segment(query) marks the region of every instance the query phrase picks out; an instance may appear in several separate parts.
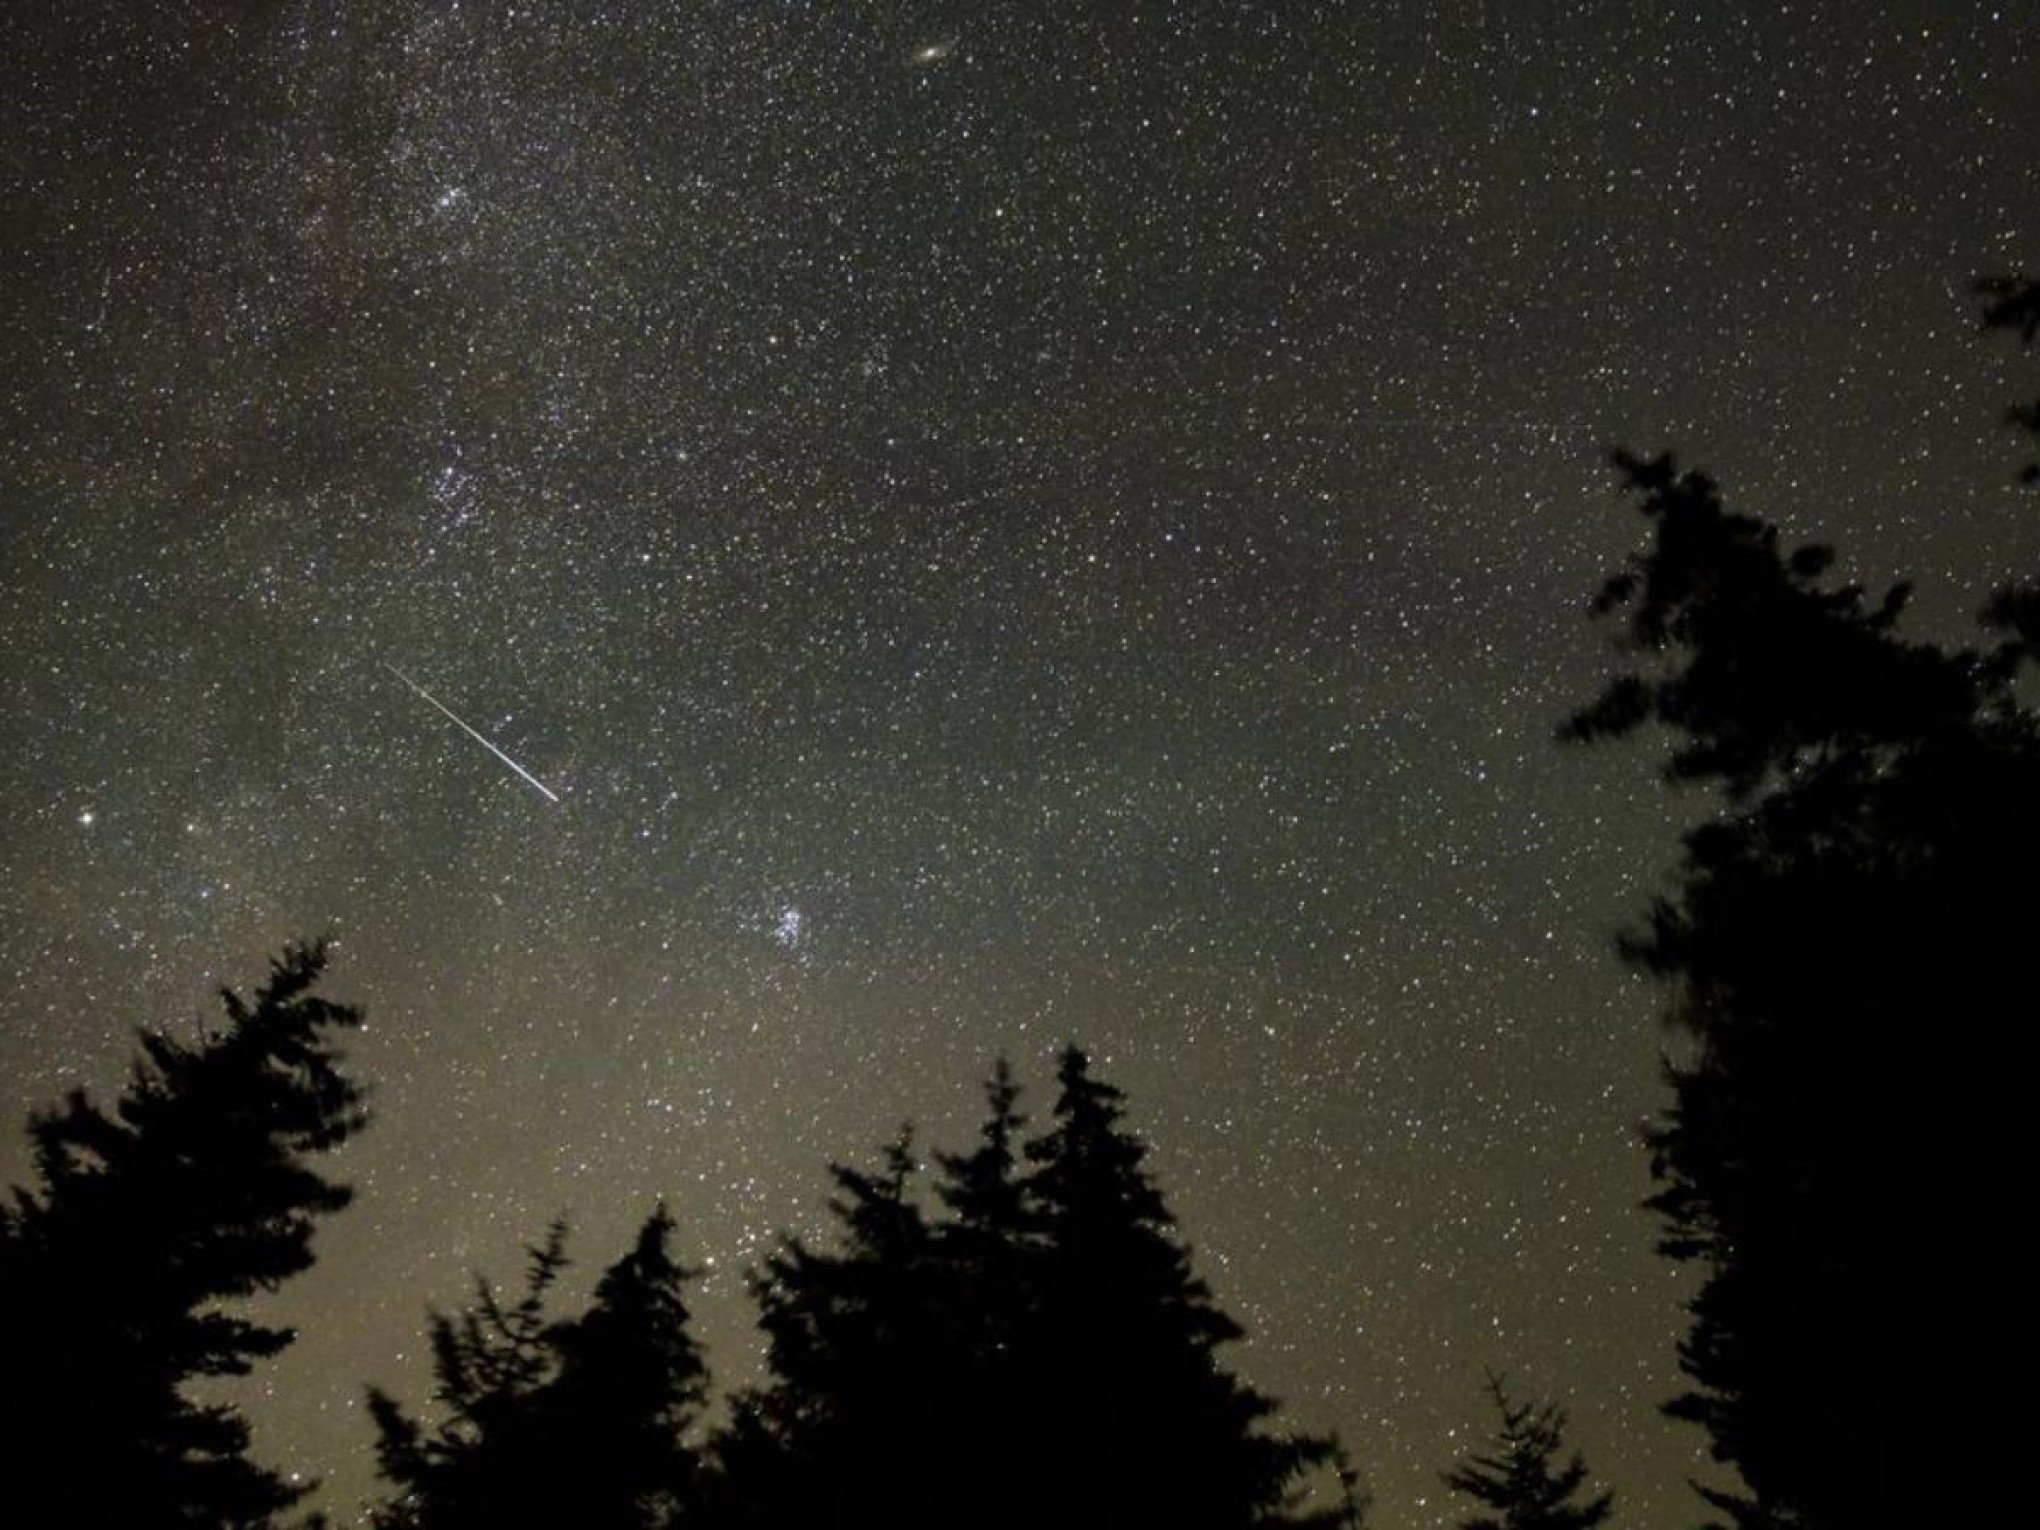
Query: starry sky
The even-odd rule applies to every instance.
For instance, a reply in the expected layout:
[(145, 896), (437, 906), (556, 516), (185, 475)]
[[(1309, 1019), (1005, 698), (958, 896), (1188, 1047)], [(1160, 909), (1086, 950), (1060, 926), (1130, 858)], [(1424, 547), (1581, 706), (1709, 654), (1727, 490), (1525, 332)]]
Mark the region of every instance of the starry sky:
[[(1584, 599), (1638, 536), (1604, 449), (1676, 446), (1794, 534), (1836, 539), (1852, 575), (1920, 577), (1920, 624), (1954, 632), (1991, 582), (2040, 563), (2040, 533), (1999, 418), (2026, 378), (1977, 328), (1970, 278), (2040, 258), (2040, 16), (1978, 3), (921, 3), (16, 0), (0, 16), (0, 1116), (120, 1078), (136, 1024), (189, 1030), (286, 939), (333, 936), (332, 991), (371, 1012), (352, 1054), (379, 1118), (338, 1164), (360, 1195), (277, 1305), (304, 1335), (245, 1395), (269, 1460), (326, 1478), (343, 1517), (372, 1490), (363, 1384), (423, 1390), (422, 1319), (568, 1209), (584, 1282), (663, 1194), (697, 1263), (701, 1330), (727, 1382), (756, 1366), (740, 1274), (780, 1229), (821, 1230), (829, 1157), (864, 1158), (908, 1116), (935, 1147), (967, 1140), (992, 1058), (1010, 1056), (1043, 1112), (1054, 1049), (1074, 1037), (1123, 1088), (1204, 1273), (1253, 1334), (1234, 1362), (1306, 1428), (1340, 1430), (1376, 1494), (1379, 1530), (1448, 1524), (1436, 1473), (1485, 1431), (1483, 1367), (1566, 1402), (1576, 1438), (1639, 1530), (1691, 1524), (1702, 1440), (1660, 1419), (1687, 1282), (1654, 1256), (1638, 1124), (1660, 1104), (1658, 997), (1610, 952), (1701, 804), (1666, 795), (1647, 751), (1572, 752), (1550, 738), (1612, 662)], [(10, 1126), (0, 1181), (28, 1173)]]

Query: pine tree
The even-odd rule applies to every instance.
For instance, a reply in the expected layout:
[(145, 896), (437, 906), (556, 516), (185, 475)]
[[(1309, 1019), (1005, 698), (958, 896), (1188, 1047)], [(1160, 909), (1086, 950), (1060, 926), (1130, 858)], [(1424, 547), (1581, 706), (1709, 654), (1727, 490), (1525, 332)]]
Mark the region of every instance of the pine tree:
[(663, 1202), (641, 1227), (632, 1249), (603, 1274), (586, 1314), (550, 1335), (559, 1373), (545, 1395), (546, 1449), (574, 1479), (571, 1522), (588, 1530), (655, 1530), (692, 1521), (700, 1496), (698, 1460), (685, 1440), (699, 1421), (707, 1399), (708, 1370), (693, 1336), (682, 1290), (696, 1273), (676, 1263), (669, 1248), (675, 1224)]
[(1027, 1119), (1016, 1109), (1020, 1091), (1006, 1059), (1000, 1058), (985, 1085), (987, 1112), (978, 1147), (969, 1154), (937, 1154), (945, 1178), (937, 1188), (937, 1196), (953, 1215), (955, 1230), (967, 1236), (1013, 1242), (1023, 1235), (1025, 1224), (1024, 1189), (1019, 1176), (1020, 1146), (1017, 1138)]
[(194, 1403), (185, 1388), (196, 1379), (241, 1376), (291, 1343), (291, 1331), (255, 1323), (222, 1304), (274, 1289), (311, 1264), (315, 1221), (346, 1206), (351, 1191), (321, 1175), (310, 1160), (337, 1147), (365, 1123), (358, 1088), (341, 1073), (332, 1033), (359, 1025), (359, 1012), (313, 994), (326, 961), (320, 945), (288, 948), (250, 1003), (224, 989), (225, 1028), (192, 1043), (145, 1031), (131, 1081), (110, 1115), (81, 1092), (31, 1122), (39, 1188), (14, 1190), (13, 1205), (0, 1209), (0, 1446), (9, 1522), (23, 1525), (262, 1526), (306, 1491), (247, 1459), (248, 1425), (229, 1403)]
[(1501, 1378), (1490, 1374), (1487, 1385), (1499, 1419), (1495, 1443), (1490, 1453), (1474, 1453), (1442, 1477), (1447, 1486), (1474, 1499), (1488, 1511), (1460, 1521), (1460, 1530), (1592, 1530), (1606, 1521), (1612, 1511), (1613, 1495), (1607, 1492), (1579, 1501), (1588, 1473), (1583, 1457), (1576, 1451), (1561, 1465), (1565, 1416), (1556, 1405), (1512, 1401)]
[(776, 1527), (828, 1522), (899, 1526), (938, 1522), (926, 1470), (943, 1455), (930, 1444), (938, 1420), (959, 1401), (939, 1390), (943, 1338), (929, 1319), (942, 1305), (934, 1290), (934, 1237), (911, 1192), (919, 1167), (904, 1129), (874, 1173), (835, 1163), (829, 1170), (838, 1187), (829, 1208), (841, 1231), (841, 1249), (827, 1253), (797, 1238), (786, 1237), (751, 1280), (772, 1380), (736, 1400), (733, 1419), (719, 1440), (719, 1518), (729, 1525)]
[(565, 1267), (566, 1222), (562, 1217), (550, 1225), (543, 1241), (527, 1250), (525, 1285), (520, 1299), (507, 1305), (491, 1283), (478, 1275), (472, 1304), (456, 1317), (434, 1311), (427, 1321), (440, 1423), (429, 1433), (388, 1394), (371, 1387), (367, 1399), (378, 1434), (376, 1451), (380, 1475), (397, 1489), (397, 1498), (372, 1513), (377, 1530), (467, 1530), (515, 1522), (543, 1487), (547, 1472), (536, 1453), (540, 1434), (537, 1399), (556, 1373), (545, 1303)]
[(970, 1503), (970, 1522), (984, 1530), (1017, 1530), (1053, 1521), (1056, 1502), (1041, 1467), (1039, 1428), (1047, 1404), (1035, 1359), (1040, 1326), (1042, 1244), (1034, 1230), (1020, 1167), (1024, 1117), (1018, 1110), (1019, 1088), (1002, 1058), (984, 1087), (986, 1112), (976, 1147), (969, 1153), (936, 1155), (941, 1172), (935, 1195), (950, 1216), (936, 1227), (935, 1271), (928, 1319), (940, 1337), (939, 1366), (929, 1383), (952, 1400), (939, 1422), (943, 1461), (938, 1488), (943, 1501)]
[[(1262, 1433), (1274, 1404), (1221, 1370), (1212, 1352), (1240, 1332), (1193, 1276), (1164, 1202), (1143, 1168), (1144, 1148), (1122, 1129), (1118, 1091), (1091, 1078), (1082, 1052), (1065, 1054), (1054, 1130), (1021, 1150), (1017, 1087), (1002, 1063), (986, 1086), (987, 1118), (971, 1153), (940, 1155), (936, 1199), (949, 1215), (930, 1221), (912, 1194), (916, 1166), (905, 1135), (891, 1146), (879, 1173), (834, 1166), (839, 1247), (828, 1252), (787, 1238), (754, 1280), (773, 1378), (741, 1400), (718, 1445), (719, 1525), (775, 1529), (835, 1523), (933, 1530), (962, 1523), (988, 1530), (1040, 1526), (1236, 1530), (1265, 1525), (1358, 1525), (1362, 1499), (1333, 1442)], [(1339, 1461), (1339, 1505), (1312, 1515), (1293, 1509), (1289, 1491), (1313, 1465)]]
[(2023, 1096), (2040, 1012), (2026, 911), (2040, 850), (2040, 731), (2012, 687), (2032, 649), (2018, 592), (2000, 597), (1990, 617), (2012, 636), (1987, 651), (1951, 650), (1902, 638), (1903, 584), (1872, 604), (1858, 587), (1826, 584), (1828, 549), (1784, 550), (1770, 525), (1725, 509), (1711, 481), (1659, 461), (1622, 461), (1652, 525), (1652, 545), (1603, 589), (1599, 610), (1627, 613), (1629, 665), (1565, 731), (1577, 739), (1621, 736), (1654, 722), (1670, 731), (1669, 779), (1718, 789), (1717, 811), (1688, 835), (1675, 887), (1623, 949), (1671, 988), (1685, 1043), (1668, 1072), (1673, 1104), (1649, 1134), (1665, 1252), (1704, 1273), (1679, 1359), (1692, 1385), (1667, 1411), (1702, 1425), (1749, 1491), (1707, 1494), (1741, 1524), (1830, 1530), (1899, 1517), (1978, 1520), (2006, 1511), (1998, 1465), (2024, 1447), (2011, 1373), (1974, 1364), (2026, 1320), (2027, 1297), (2014, 1253), (2033, 1162)]
[(1020, 1171), (1020, 1131), (1026, 1121), (1017, 1108), (1019, 1090), (1003, 1058), (984, 1087), (987, 1110), (976, 1149), (966, 1154), (938, 1154), (937, 1199), (950, 1215), (935, 1227), (933, 1300), (940, 1305), (929, 1316), (942, 1330), (951, 1386), (972, 1397), (981, 1414), (975, 1424), (986, 1440), (1009, 1436), (1015, 1425), (1023, 1355), (1038, 1302), (1040, 1243), (1034, 1232)]
[(1243, 1332), (1216, 1304), (1174, 1236), (1174, 1220), (1144, 1165), (1146, 1148), (1124, 1128), (1121, 1091), (1092, 1077), (1087, 1056), (1073, 1045), (1061, 1055), (1053, 1129), (1025, 1150), (1034, 1167), (1025, 1190), (1043, 1250), (1033, 1356), (1039, 1368), (1034, 1394), (1045, 1458), (1060, 1463), (1058, 1522), (1071, 1527), (1137, 1524), (1217, 1530), (1290, 1521), (1291, 1490), (1310, 1468), (1331, 1458), (1330, 1440), (1269, 1435), (1261, 1428), (1277, 1408), (1272, 1400), (1240, 1382), (1220, 1366), (1215, 1352)]
[(698, 1462), (685, 1437), (697, 1422), (706, 1397), (707, 1376), (681, 1292), (691, 1274), (670, 1256), (673, 1221), (663, 1204), (643, 1224), (630, 1251), (605, 1271), (584, 1314), (566, 1321), (547, 1318), (548, 1297), (566, 1265), (564, 1220), (554, 1221), (543, 1242), (529, 1250), (524, 1294), (507, 1306), (486, 1281), (478, 1280), (473, 1305), (457, 1318), (433, 1313), (429, 1329), (440, 1421), (430, 1433), (386, 1393), (370, 1391), (381, 1474), (398, 1492), (373, 1515), (379, 1530), (472, 1530), (509, 1524), (570, 1524), (592, 1530), (655, 1530), (692, 1521), (698, 1509)]

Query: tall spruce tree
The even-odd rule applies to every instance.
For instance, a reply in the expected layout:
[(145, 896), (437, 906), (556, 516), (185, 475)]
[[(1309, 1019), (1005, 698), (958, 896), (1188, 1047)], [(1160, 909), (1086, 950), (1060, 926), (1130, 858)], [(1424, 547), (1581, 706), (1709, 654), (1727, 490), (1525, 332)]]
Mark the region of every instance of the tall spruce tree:
[(1578, 1451), (1563, 1460), (1565, 1416), (1556, 1404), (1519, 1402), (1511, 1398), (1501, 1377), (1490, 1375), (1487, 1387), (1498, 1416), (1495, 1442), (1489, 1451), (1472, 1453), (1442, 1477), (1447, 1486), (1476, 1500), (1485, 1511), (1460, 1521), (1460, 1530), (1594, 1530), (1612, 1514), (1612, 1492), (1581, 1498), (1589, 1470)]
[(378, 1530), (459, 1530), (512, 1523), (543, 1489), (538, 1398), (555, 1373), (546, 1305), (565, 1265), (566, 1222), (563, 1217), (552, 1222), (542, 1242), (527, 1249), (524, 1292), (507, 1304), (488, 1280), (477, 1275), (472, 1303), (457, 1316), (435, 1311), (427, 1319), (439, 1421), (429, 1432), (390, 1395), (372, 1387), (367, 1398), (378, 1436), (376, 1451), (379, 1474), (396, 1489), (396, 1496), (371, 1513)]
[(1056, 1522), (1071, 1527), (1153, 1525), (1179, 1530), (1236, 1530), (1246, 1526), (1295, 1522), (1293, 1492), (1310, 1468), (1332, 1458), (1331, 1441), (1264, 1432), (1277, 1405), (1224, 1370), (1216, 1351), (1243, 1334), (1192, 1271), (1188, 1252), (1174, 1237), (1174, 1220), (1145, 1166), (1146, 1147), (1123, 1126), (1122, 1092), (1092, 1076), (1085, 1052), (1072, 1045), (1061, 1056), (1052, 1129), (1025, 1149), (1034, 1170), (1025, 1181), (1028, 1203), (1042, 1247), (1032, 1355), (1039, 1379), (1033, 1391), (1043, 1458), (1058, 1463)]
[(1906, 586), (1869, 603), (1859, 587), (1827, 583), (1827, 548), (1782, 549), (1775, 528), (1724, 507), (1712, 483), (1671, 463), (1621, 459), (1651, 527), (1651, 544), (1602, 589), (1597, 610), (1626, 613), (1628, 667), (1563, 731), (1589, 741), (1659, 724), (1671, 735), (1667, 778), (1717, 789), (1716, 811), (1688, 834), (1675, 884), (1623, 950), (1670, 987), (1683, 1045), (1668, 1069), (1673, 1103), (1649, 1134), (1665, 1253), (1703, 1272), (1679, 1359), (1692, 1385), (1667, 1411), (1702, 1424), (1748, 1490), (1707, 1495), (1741, 1524), (1831, 1530), (1906, 1519), (1986, 1522), (2011, 1508), (2002, 1463), (2020, 1457), (2027, 1433), (2016, 1368), (1977, 1363), (2030, 1324), (2018, 1246), (2034, 1164), (2024, 1096), (2040, 1031), (2028, 912), (2040, 847), (2040, 731), (2013, 686), (2040, 633), (2040, 594), (2002, 591), (1986, 616), (2006, 637), (1980, 652), (1909, 641), (1898, 633)]
[(700, 1463), (687, 1438), (699, 1422), (707, 1401), (708, 1371), (693, 1332), (682, 1289), (698, 1273), (675, 1262), (669, 1245), (676, 1226), (663, 1201), (641, 1227), (631, 1250), (603, 1273), (586, 1313), (550, 1335), (559, 1370), (545, 1397), (546, 1448), (576, 1482), (571, 1523), (593, 1530), (652, 1530), (695, 1523), (700, 1504)]
[(276, 1287), (311, 1264), (314, 1223), (348, 1204), (349, 1189), (322, 1176), (312, 1160), (346, 1141), (365, 1121), (358, 1087), (343, 1075), (333, 1035), (360, 1024), (359, 1012), (313, 993), (326, 961), (320, 945), (289, 947), (250, 1002), (224, 990), (225, 1028), (192, 1042), (146, 1031), (129, 1085), (109, 1114), (82, 1092), (31, 1120), (38, 1188), (16, 1189), (0, 1220), (0, 1519), (21, 1526), (262, 1526), (306, 1491), (247, 1458), (247, 1423), (230, 1403), (193, 1401), (190, 1382), (243, 1375), (290, 1344), (291, 1331), (254, 1322), (223, 1305)]
[(940, 1381), (946, 1345), (936, 1316), (946, 1308), (936, 1289), (935, 1238), (912, 1192), (919, 1166), (904, 1129), (875, 1173), (836, 1163), (830, 1171), (838, 1189), (829, 1206), (840, 1231), (840, 1248), (829, 1251), (786, 1237), (751, 1279), (771, 1375), (767, 1384), (736, 1399), (731, 1423), (719, 1439), (718, 1519), (731, 1526), (788, 1527), (830, 1522), (892, 1526), (931, 1525), (955, 1511), (931, 1479), (950, 1459), (937, 1438), (942, 1420), (962, 1400), (946, 1395)]
[(936, 1275), (930, 1316), (941, 1336), (940, 1365), (932, 1383), (955, 1401), (941, 1419), (946, 1469), (945, 1501), (969, 1504), (969, 1521), (985, 1530), (1017, 1530), (1055, 1521), (1060, 1495), (1050, 1490), (1051, 1474), (1043, 1472), (1042, 1424), (1049, 1405), (1038, 1360), (1042, 1244), (1035, 1233), (1021, 1170), (1023, 1116), (1018, 1109), (1019, 1088), (1002, 1058), (984, 1087), (986, 1113), (974, 1150), (964, 1154), (937, 1154), (940, 1172), (935, 1194), (950, 1215), (936, 1227)]
[(876, 1174), (835, 1166), (838, 1247), (825, 1251), (788, 1238), (755, 1279), (772, 1380), (740, 1401), (719, 1445), (719, 1525), (780, 1529), (826, 1522), (916, 1528), (1152, 1525), (1161, 1530), (1359, 1523), (1358, 1480), (1342, 1468), (1334, 1508), (1294, 1512), (1289, 1491), (1312, 1465), (1336, 1457), (1330, 1441), (1271, 1437), (1259, 1428), (1275, 1405), (1222, 1371), (1212, 1352), (1240, 1332), (1192, 1275), (1165, 1205), (1142, 1166), (1144, 1148), (1122, 1129), (1118, 1091), (1091, 1078), (1082, 1052), (1065, 1054), (1054, 1130), (1021, 1149), (1017, 1086), (1002, 1063), (986, 1086), (987, 1116), (973, 1151), (939, 1156), (935, 1198), (948, 1215), (929, 1219), (912, 1193), (916, 1165), (903, 1136)]
[(1018, 1110), (1019, 1089), (1006, 1059), (999, 1059), (984, 1087), (987, 1111), (977, 1147), (968, 1154), (936, 1154), (943, 1176), (936, 1195), (953, 1216), (953, 1230), (967, 1239), (986, 1238), (1001, 1244), (1016, 1244), (1026, 1233), (1025, 1191), (1019, 1173), (1022, 1145), (1018, 1137), (1027, 1120)]
[(469, 1530), (519, 1524), (572, 1525), (590, 1530), (658, 1530), (699, 1522), (699, 1466), (688, 1436), (706, 1400), (707, 1372), (691, 1332), (682, 1287), (692, 1275), (671, 1257), (672, 1219), (662, 1203), (641, 1227), (630, 1250), (602, 1274), (586, 1312), (566, 1321), (547, 1317), (549, 1295), (565, 1266), (565, 1221), (555, 1221), (542, 1242), (528, 1251), (525, 1291), (510, 1305), (480, 1279), (472, 1305), (457, 1318), (433, 1313), (429, 1328), (440, 1420), (429, 1432), (388, 1395), (372, 1389), (369, 1402), (378, 1433), (378, 1468), (397, 1493), (372, 1515), (379, 1530)]

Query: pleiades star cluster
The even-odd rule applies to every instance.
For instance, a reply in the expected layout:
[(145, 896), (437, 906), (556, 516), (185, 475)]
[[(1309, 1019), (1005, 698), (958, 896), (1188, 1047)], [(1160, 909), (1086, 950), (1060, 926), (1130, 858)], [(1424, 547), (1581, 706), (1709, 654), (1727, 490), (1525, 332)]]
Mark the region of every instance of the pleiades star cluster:
[(1922, 628), (1954, 633), (1993, 581), (2040, 567), (2040, 513), (1999, 420), (2032, 374), (1978, 331), (1971, 279), (2040, 259), (2040, 15), (1993, 4), (877, 3), (15, 0), (0, 11), (0, 1175), (26, 1179), (25, 1112), (73, 1087), (118, 1090), (136, 1025), (194, 1031), (289, 938), (332, 937), (331, 991), (370, 1012), (352, 1056), (378, 1117), (338, 1166), (360, 1192), (274, 1307), (302, 1328), (288, 1356), (242, 1386), (265, 1458), (328, 1481), (318, 1501), (345, 1524), (374, 1489), (364, 1384), (424, 1395), (423, 1322), (568, 1210), (583, 1282), (666, 1196), (720, 1380), (756, 1374), (742, 1275), (781, 1229), (825, 1232), (828, 1158), (864, 1160), (908, 1117), (930, 1148), (966, 1142), (992, 1060), (1009, 1056), (1044, 1113), (1054, 1049), (1075, 1038), (1123, 1089), (1203, 1273), (1252, 1334), (1233, 1361), (1303, 1428), (1339, 1430), (1375, 1494), (1380, 1530), (1453, 1522), (1437, 1473), (1488, 1432), (1484, 1368), (1569, 1407), (1573, 1436), (1636, 1530), (1691, 1524), (1704, 1441), (1661, 1418), (1689, 1283), (1655, 1255), (1639, 1126), (1661, 1103), (1659, 996), (1611, 953), (1705, 803), (1669, 794), (1647, 749), (1563, 750), (1551, 735), (1613, 662), (1584, 601), (1639, 535), (1604, 451), (1676, 447), (1794, 535), (1833, 539), (1862, 578), (1918, 577)]

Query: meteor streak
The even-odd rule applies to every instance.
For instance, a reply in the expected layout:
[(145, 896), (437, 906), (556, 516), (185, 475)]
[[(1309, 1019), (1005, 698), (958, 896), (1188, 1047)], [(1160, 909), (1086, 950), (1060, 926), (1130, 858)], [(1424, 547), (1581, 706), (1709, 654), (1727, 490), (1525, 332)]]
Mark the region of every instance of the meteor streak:
[(425, 700), (492, 753), (550, 801), (557, 803), (561, 798), (495, 744), (467, 723), (401, 670), (385, 661), (384, 667)]

